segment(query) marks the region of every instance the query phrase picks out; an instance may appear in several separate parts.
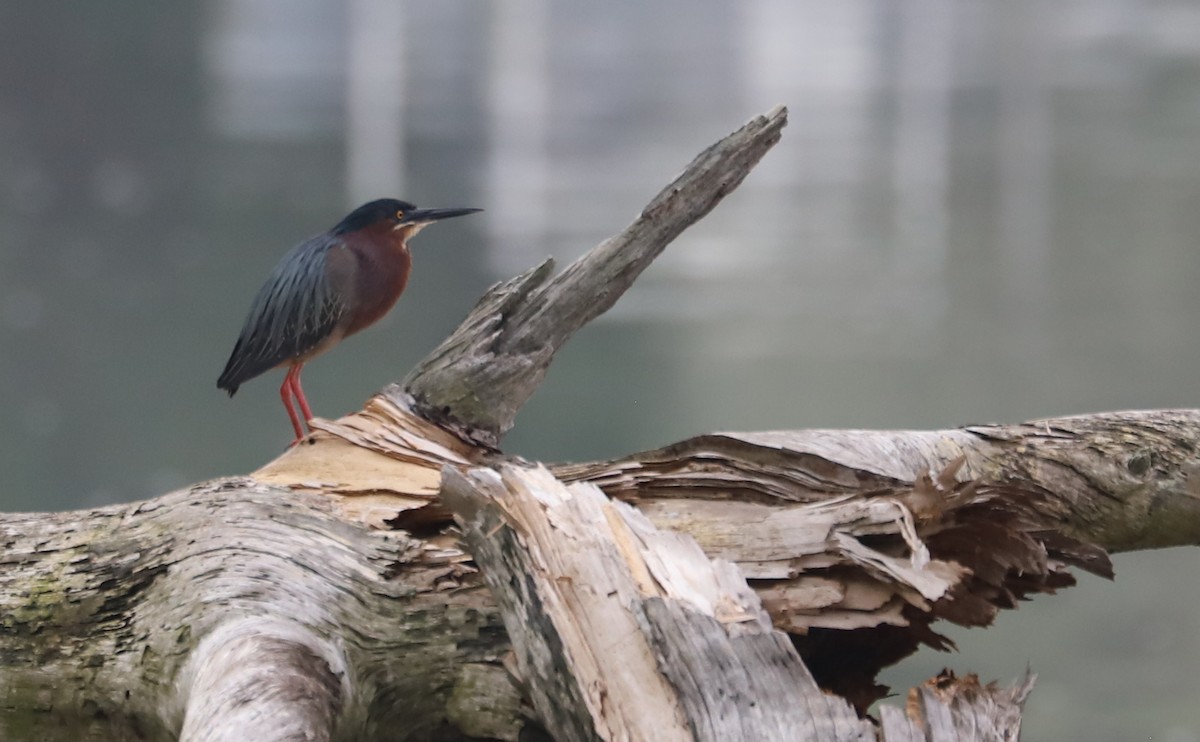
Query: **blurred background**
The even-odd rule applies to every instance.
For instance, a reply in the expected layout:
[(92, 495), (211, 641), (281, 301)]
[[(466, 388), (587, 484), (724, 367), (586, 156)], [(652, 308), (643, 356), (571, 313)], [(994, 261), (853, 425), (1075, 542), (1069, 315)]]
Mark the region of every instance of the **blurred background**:
[[(652, 3), (558, 4), (543, 0), (400, 3), (389, 0), (132, 0), (109, 2), (0, 3), (0, 415), (1, 508), (13, 511), (76, 508), (143, 498), (210, 477), (250, 471), (280, 453), (291, 437), (274, 373), (228, 399), (214, 387), (256, 288), (290, 245), (333, 224), (355, 204), (389, 194), (427, 206), (481, 206), (485, 214), (440, 225), (417, 239), (413, 282), (390, 318), (307, 367), (306, 390), (318, 415), (338, 417), (405, 372), (453, 328), (487, 286), (552, 255), (565, 263), (621, 227), (702, 148), (778, 102), (792, 110), (783, 141), (712, 215), (683, 235), (611, 311), (571, 341), (506, 442), (509, 452), (549, 460), (604, 458), (715, 430), (827, 427), (934, 428), (1114, 409), (1199, 406), (1200, 337), (1200, 5), (1187, 0), (1016, 2), (973, 0), (674, 0)], [(1027, 709), (1027, 740), (1200, 740), (1200, 602), (1195, 549), (1117, 556), (1117, 582), (1084, 578), (1080, 587), (1009, 611), (992, 630), (951, 631), (960, 654), (922, 653), (884, 678), (902, 689), (945, 666), (1007, 681), (1031, 668), (1042, 676)]]

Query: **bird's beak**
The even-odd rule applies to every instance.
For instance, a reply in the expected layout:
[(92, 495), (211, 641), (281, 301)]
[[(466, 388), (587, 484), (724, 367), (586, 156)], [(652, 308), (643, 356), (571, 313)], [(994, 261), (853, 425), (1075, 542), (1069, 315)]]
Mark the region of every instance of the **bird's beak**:
[(414, 224), (425, 224), (478, 212), (483, 210), (478, 208), (433, 208), (429, 209), (417, 209), (407, 212), (400, 223), (401, 225)]

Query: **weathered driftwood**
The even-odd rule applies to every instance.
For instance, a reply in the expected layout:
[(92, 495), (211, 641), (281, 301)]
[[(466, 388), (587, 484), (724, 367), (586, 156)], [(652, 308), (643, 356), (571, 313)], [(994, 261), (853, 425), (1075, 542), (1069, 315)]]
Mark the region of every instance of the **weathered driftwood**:
[[(460, 726), (482, 737), (510, 738), (519, 726), (519, 699), (499, 661), (507, 648), (497, 615), (487, 593), (456, 582), (460, 552), (446, 553), (400, 532), (366, 528), (338, 517), (332, 501), (317, 494), (283, 491), (248, 478), (212, 482), (145, 502), (73, 513), (4, 516), (0, 532), (3, 568), (0, 572), (0, 740), (172, 739), (182, 731), (185, 739), (299, 739), (294, 730), (305, 729), (311, 739), (330, 739), (334, 730), (361, 730), (362, 739), (391, 739), (396, 728), (408, 730), (412, 738), (429, 738), (440, 726), (456, 724), (456, 707), (468, 718)], [(489, 727), (492, 716), (504, 722)]]
[(0, 739), (516, 739), (545, 727), (565, 739), (631, 738), (647, 719), (683, 738), (718, 739), (790, 730), (789, 739), (1007, 739), (1015, 736), (1029, 683), (1001, 690), (966, 679), (940, 678), (911, 693), (907, 711), (885, 710), (877, 728), (851, 712), (876, 697), (875, 672), (923, 643), (944, 644), (930, 626), (936, 618), (979, 625), (1023, 595), (1070, 584), (1069, 564), (1106, 574), (1104, 550), (1198, 542), (1200, 510), (1193, 483), (1200, 411), (1123, 413), (936, 432), (819, 431), (706, 436), (619, 460), (532, 470), (510, 463), (493, 450), (557, 349), (579, 326), (608, 307), (666, 242), (733, 188), (779, 135), (786, 113), (776, 109), (706, 151), (626, 230), (551, 280), (549, 263), (490, 291), (452, 337), (408, 379), (409, 390), (391, 387), (359, 413), (337, 421), (313, 421), (318, 433), (251, 476), (212, 482), (145, 502), (75, 513), (0, 515)]
[[(710, 211), (739, 184), (780, 137), (787, 120), (786, 109), (779, 107), (755, 119), (699, 154), (675, 180), (655, 196), (633, 223), (551, 278), (553, 262), (549, 260), (525, 274), (490, 290), (455, 332), (414, 369), (404, 383), (405, 393), (411, 395), (423, 416), (460, 431), (467, 439), (494, 446), (512, 425), (518, 411), (538, 387), (556, 351), (582, 326), (609, 309), (672, 240)], [(401, 388), (393, 387), (387, 391), (395, 395)]]
[(881, 725), (884, 739), (890, 742), (953, 742), (960, 740), (1016, 740), (1020, 737), (1022, 705), (1032, 689), (1035, 676), (1029, 675), (1018, 685), (1006, 690), (981, 686), (976, 677), (958, 678), (951, 672), (945, 672), (910, 691), (906, 714), (894, 705), (881, 708)]
[[(188, 713), (201, 714), (194, 692), (207, 657), (254, 643), (292, 653), (291, 666), (328, 666), (342, 691), (324, 695), (340, 730), (357, 730), (363, 739), (430, 738), (435, 732), (512, 739), (529, 720), (521, 686), (503, 661), (510, 648), (494, 600), (450, 530), (449, 515), (435, 491), (442, 464), (467, 461), (450, 436), (442, 448), (422, 431), (421, 422), (379, 397), (361, 414), (326, 426), (352, 437), (353, 444), (329, 433), (251, 477), (214, 482), (147, 502), (74, 513), (3, 516), (0, 573), (1, 738), (167, 739)], [(1056, 472), (1079, 470), (1095, 456), (1094, 437), (1106, 431), (1155, 466), (1136, 471), (1165, 498), (1188, 502), (1191, 461), (1179, 458), (1200, 433), (1200, 410), (1110, 414), (988, 429), (983, 437), (965, 431), (858, 433), (859, 445), (830, 447), (814, 436), (812, 445), (758, 448), (735, 442), (716, 457), (714, 440), (680, 443), (675, 459), (661, 450), (611, 463), (562, 467), (558, 475), (596, 484), (635, 503), (651, 523), (693, 536), (709, 555), (742, 565), (777, 627), (793, 633), (809, 666), (805, 645), (823, 613), (887, 616), (855, 586), (864, 580), (911, 597), (920, 593), (895, 567), (896, 554), (888, 547), (874, 561), (853, 548), (863, 567), (853, 578), (828, 574), (810, 586), (821, 554), (832, 564), (845, 544), (866, 538), (875, 546), (903, 542), (905, 525), (893, 497), (905, 498), (899, 487), (880, 490), (878, 478), (960, 458), (1015, 462), (992, 473), (1016, 488), (1045, 485), (1045, 480), (1028, 480), (1021, 448), (1035, 459), (1047, 427), (1061, 431), (1086, 426), (1088, 435), (1055, 435)], [(1134, 531), (1146, 524), (1145, 490), (1122, 477), (1099, 478), (1053, 514), (1053, 522), (1085, 539), (1098, 500), (1119, 519), (1114, 503), (1129, 502), (1124, 518)], [(1196, 543), (1197, 512), (1184, 509), (1176, 514), (1172, 543)], [(740, 491), (758, 492), (752, 528), (728, 525), (746, 521)], [(1113, 530), (1100, 524), (1094, 543), (1129, 548), (1126, 536), (1106, 543)], [(286, 697), (256, 694), (258, 701), (275, 699), (296, 715), (308, 713)], [(824, 629), (824, 642), (863, 631)], [(986, 706), (1004, 701), (984, 690), (974, 697)], [(640, 471), (636, 488), (613, 470)], [(782, 589), (778, 571), (790, 572), (795, 589)], [(900, 728), (896, 712), (886, 712), (885, 729)], [(923, 708), (936, 699), (928, 688), (919, 692)], [(816, 525), (795, 515), (811, 507)], [(945, 558), (930, 544), (930, 563)]]
[(731, 562), (709, 560), (690, 537), (656, 528), (632, 507), (611, 500), (592, 484), (565, 486), (546, 470), (506, 467), (447, 472), (443, 498), (459, 515), (468, 547), (486, 567), (484, 575), (510, 621), (506, 622), (536, 709), (555, 739), (708, 740), (873, 739), (873, 729), (842, 700), (822, 694), (784, 633), (775, 630), (756, 596)]

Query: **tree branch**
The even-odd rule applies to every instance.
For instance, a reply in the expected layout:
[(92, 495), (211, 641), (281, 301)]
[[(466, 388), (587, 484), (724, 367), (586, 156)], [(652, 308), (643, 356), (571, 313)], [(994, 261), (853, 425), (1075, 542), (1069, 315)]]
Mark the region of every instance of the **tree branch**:
[[(683, 230), (703, 217), (737, 186), (779, 138), (788, 118), (786, 108), (780, 107), (758, 117), (698, 155), (675, 181), (662, 190), (625, 230), (602, 243), (551, 279), (552, 261), (548, 261), (521, 276), (491, 288), (458, 329), (411, 372), (403, 384), (421, 415), (460, 432), (465, 438), (493, 448), (512, 425), (518, 411), (538, 387), (555, 353), (578, 329), (611, 307), (642, 272)], [(404, 402), (394, 386), (387, 391), (395, 401)]]
[(1031, 421), (1027, 423), (980, 425), (937, 431), (816, 430), (710, 434), (615, 460), (555, 467), (556, 473), (567, 481), (590, 481), (617, 497), (717, 497), (734, 490), (742, 501), (815, 501), (840, 492), (886, 491), (913, 484), (922, 472), (939, 471), (962, 459), (958, 479), (1016, 488), (1033, 494), (1025, 501), (1043, 527), (1111, 551), (1200, 545), (1200, 410), (1153, 410), (1103, 413)]
[(182, 673), (181, 694), (188, 701), (180, 739), (184, 742), (223, 742), (308, 740), (322, 742), (332, 739), (337, 721), (344, 711), (343, 700), (350, 692), (345, 654), (297, 621), (265, 618), (250, 618), (221, 624), (198, 644)]

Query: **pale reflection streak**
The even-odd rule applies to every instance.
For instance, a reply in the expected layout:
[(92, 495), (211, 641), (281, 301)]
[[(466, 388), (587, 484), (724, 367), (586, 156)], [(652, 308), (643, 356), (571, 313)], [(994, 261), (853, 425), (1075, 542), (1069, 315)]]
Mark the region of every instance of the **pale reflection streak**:
[(212, 81), (208, 108), (217, 132), (234, 138), (271, 141), (307, 139), (339, 129), (345, 69), (345, 14), (341, 3), (330, 0), (220, 0), (214, 7), (211, 32), (204, 35), (204, 62)]
[(349, 206), (383, 196), (403, 197), (405, 193), (405, 109), (406, 77), (405, 56), (406, 4), (395, 0), (352, 0), (348, 4), (348, 24), (345, 146), (346, 150), (346, 187)]
[(546, 0), (510, 0), (490, 5), (491, 21), (488, 31), (487, 109), (489, 118), (486, 174), (487, 209), (485, 213), (492, 247), (488, 254), (493, 271), (500, 276), (524, 270), (545, 256), (544, 249), (550, 208), (548, 135), (551, 115), (549, 93), (551, 76), (548, 43), (550, 33), (549, 6)]
[(997, 249), (1004, 295), (1003, 308), (1007, 342), (1017, 357), (1046, 354), (1053, 340), (1044, 318), (1046, 302), (1052, 301), (1049, 259), (1054, 191), (1052, 187), (1054, 156), (1052, 134), (1051, 92), (1055, 79), (1048, 34), (1053, 30), (1045, 17), (1029, 13), (1019, 5), (999, 4), (992, 9), (998, 23), (990, 25), (1009, 47), (1008, 52), (1000, 57), (998, 88), (999, 95), (996, 154), (999, 183), (998, 223), (1000, 228)]
[[(806, 335), (805, 343), (817, 346), (828, 343), (874, 355), (901, 355), (928, 351), (936, 343), (949, 301), (946, 281), (951, 95), (955, 85), (953, 1), (919, 0), (902, 6), (859, 0), (831, 4), (814, 0), (753, 0), (742, 5), (742, 67), (749, 100), (788, 102), (793, 115), (784, 139), (749, 181), (767, 179), (767, 188), (737, 202), (743, 217), (727, 237), (744, 257), (748, 250), (766, 250), (759, 260), (748, 260), (742, 282), (755, 281), (758, 295), (780, 309), (780, 319)], [(753, 331), (761, 334), (760, 351), (767, 352), (781, 331), (778, 323), (760, 322)], [(860, 341), (846, 344), (837, 338), (856, 337)]]

